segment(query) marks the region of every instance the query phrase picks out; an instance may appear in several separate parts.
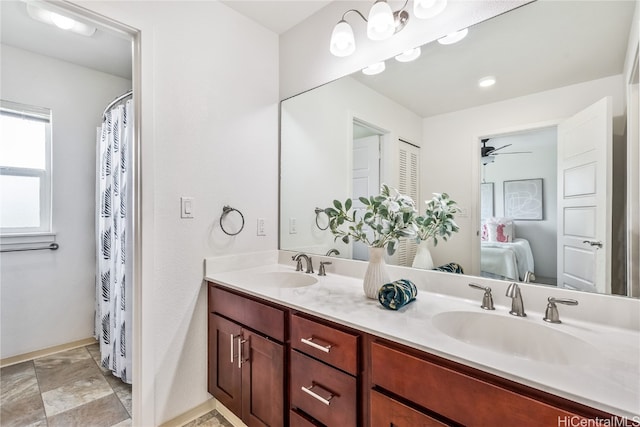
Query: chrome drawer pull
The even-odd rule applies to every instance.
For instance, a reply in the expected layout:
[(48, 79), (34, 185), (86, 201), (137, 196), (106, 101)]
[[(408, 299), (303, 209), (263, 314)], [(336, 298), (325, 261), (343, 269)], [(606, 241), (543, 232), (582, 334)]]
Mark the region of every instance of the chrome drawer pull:
[(243, 359), (242, 351), (243, 347), (243, 344), (247, 342), (247, 340), (245, 339), (238, 339), (238, 368), (242, 368), (242, 365), (246, 360)]
[(233, 364), (234, 360), (234, 350), (233, 345), (235, 338), (236, 337), (232, 334), (230, 334), (230, 363)]
[(333, 345), (329, 344), (328, 344), (324, 346), (313, 342), (314, 337), (309, 337), (311, 338), (301, 338), (301, 342), (314, 348), (324, 352), (329, 353)]
[(310, 387), (306, 387), (302, 386), (301, 390), (326, 405), (330, 405), (330, 401), (334, 396), (335, 395), (328, 391), (323, 389), (328, 395), (327, 399), (319, 395), (313, 391), (311, 390), (315, 387), (321, 389), (323, 388), (313, 382)]

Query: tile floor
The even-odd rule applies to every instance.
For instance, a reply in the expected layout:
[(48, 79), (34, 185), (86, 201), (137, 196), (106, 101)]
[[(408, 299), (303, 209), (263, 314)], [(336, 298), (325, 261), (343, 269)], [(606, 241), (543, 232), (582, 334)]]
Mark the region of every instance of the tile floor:
[(63, 352), (2, 368), (0, 372), (1, 393), (0, 398), (0, 423), (3, 427), (44, 426), (75, 426), (92, 427), (131, 426), (131, 386), (112, 376), (109, 371), (99, 367), (99, 348), (96, 344)]
[[(120, 427), (131, 426), (131, 387), (112, 375), (109, 371), (99, 366), (99, 344), (91, 345), (63, 352), (2, 368), (0, 372), (1, 393), (0, 398), (0, 426), (5, 427), (47, 426), (82, 427)], [(234, 427), (216, 411), (212, 411), (184, 425), (184, 427)]]

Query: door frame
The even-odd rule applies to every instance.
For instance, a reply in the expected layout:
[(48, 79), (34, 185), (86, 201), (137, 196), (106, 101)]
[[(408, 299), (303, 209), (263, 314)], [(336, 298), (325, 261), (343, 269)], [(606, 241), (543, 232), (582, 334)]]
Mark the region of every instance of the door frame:
[(473, 184), (471, 191), (471, 199), (474, 203), (472, 205), (470, 214), (472, 223), (476, 228), (475, 233), (472, 233), (471, 268), (471, 275), (480, 276), (481, 244), (481, 232), (480, 228), (481, 222), (481, 204), (480, 184), (482, 180), (481, 155), (479, 147), (482, 139), (540, 130), (552, 127), (557, 127), (560, 122), (564, 119), (555, 119), (546, 121), (525, 124), (488, 131), (475, 136), (471, 144), (472, 154), (472, 177), (474, 177)]
[[(145, 346), (142, 340), (143, 331), (142, 288), (143, 279), (142, 224), (142, 175), (141, 171), (142, 161), (142, 99), (141, 95), (142, 79), (142, 31), (129, 25), (67, 1), (59, 2), (46, 1), (49, 7), (58, 8), (68, 14), (77, 16), (84, 21), (88, 21), (119, 35), (130, 38), (132, 46), (132, 97), (134, 120), (135, 126), (133, 132), (132, 157), (131, 161), (133, 182), (132, 189), (132, 195), (133, 205), (130, 211), (132, 218), (133, 253), (131, 257), (133, 276), (131, 282), (133, 289), (132, 362), (133, 366), (132, 383), (132, 425), (139, 425), (153, 423), (155, 411), (153, 395), (154, 384), (153, 361), (153, 354), (146, 355), (143, 351), (143, 347), (151, 348), (147, 342), (153, 334), (145, 334), (150, 337), (145, 339)], [(150, 327), (146, 326), (147, 332), (151, 332)]]

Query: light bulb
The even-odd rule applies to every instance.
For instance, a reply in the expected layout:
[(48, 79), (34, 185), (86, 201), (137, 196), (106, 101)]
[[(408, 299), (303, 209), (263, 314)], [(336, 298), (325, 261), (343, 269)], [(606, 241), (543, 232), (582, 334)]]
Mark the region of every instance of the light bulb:
[(421, 19), (425, 19), (432, 18), (441, 13), (445, 9), (447, 4), (447, 0), (414, 0), (414, 14), (417, 18)]
[(50, 17), (53, 23), (59, 28), (64, 30), (68, 30), (74, 27), (76, 23), (76, 21), (72, 19), (54, 12), (50, 12)]
[(373, 64), (372, 64), (362, 70), (363, 74), (368, 75), (375, 75), (381, 73), (386, 69), (384, 61), (383, 61)]
[(416, 47), (416, 48), (403, 52), (403, 53), (396, 56), (395, 59), (400, 62), (408, 62), (412, 61), (416, 59), (420, 56), (421, 52), (421, 48), (420, 47)]
[(392, 10), (385, 0), (378, 0), (371, 8), (368, 18), (367, 31), (368, 38), (372, 40), (383, 40), (387, 39), (393, 35), (395, 31), (395, 22)]
[(330, 45), (330, 51), (334, 56), (343, 57), (351, 55), (355, 50), (355, 41), (353, 31), (350, 25), (346, 21), (342, 20), (334, 27), (331, 38)]

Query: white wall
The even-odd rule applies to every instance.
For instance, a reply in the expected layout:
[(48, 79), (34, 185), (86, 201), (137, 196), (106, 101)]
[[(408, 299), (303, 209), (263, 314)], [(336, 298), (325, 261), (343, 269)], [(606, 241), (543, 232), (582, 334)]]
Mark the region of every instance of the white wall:
[[(330, 207), (334, 198), (342, 201), (352, 197), (352, 162), (353, 118), (359, 119), (388, 132), (383, 139), (381, 182), (398, 188), (398, 138), (420, 145), (421, 133), (421, 118), (409, 110), (374, 91), (353, 78), (347, 77), (284, 101), (281, 108), (281, 193), (280, 224), (281, 234), (280, 247), (289, 250), (301, 250), (313, 253), (324, 253), (331, 248), (338, 248), (342, 256), (350, 255), (350, 248), (339, 240), (335, 244), (333, 236), (328, 230), (322, 231), (316, 226), (314, 207)], [(289, 234), (289, 218), (296, 218), (298, 227), (297, 234)], [(326, 222), (326, 216), (322, 215), (322, 221)]]
[[(478, 184), (480, 176), (479, 167), (479, 138), (555, 124), (594, 103), (605, 96), (613, 96), (613, 117), (623, 116), (624, 110), (624, 86), (622, 76), (618, 75), (478, 107), (426, 118), (423, 122), (423, 138), (421, 191), (423, 198), (432, 193), (445, 191), (464, 208), (468, 210), (470, 215), (456, 219), (461, 230), (445, 244), (440, 245), (432, 251), (435, 265), (453, 261), (460, 263), (468, 274), (479, 274), (472, 266), (478, 267), (478, 258), (474, 260), (473, 250), (478, 255), (479, 238), (476, 234), (478, 227), (474, 218), (479, 199)], [(431, 158), (430, 153), (437, 149), (438, 159)]]
[(112, 99), (131, 88), (132, 81), (5, 45), (1, 45), (1, 75), (2, 99), (20, 103), (50, 108), (52, 112), (52, 137), (53, 229), (60, 247), (57, 251), (38, 251), (3, 253), (0, 257), (1, 309), (1, 359), (93, 336), (93, 326), (95, 283), (95, 233), (94, 229), (95, 183), (95, 128), (100, 124), (103, 110)]
[[(203, 259), (208, 256), (230, 253), (245, 253), (277, 248), (278, 148), (278, 36), (220, 3), (192, 1), (117, 2), (81, 1), (83, 7), (140, 30), (141, 54), (142, 210), (142, 229), (141, 338), (141, 384), (134, 384), (136, 425), (158, 425), (210, 399), (207, 390), (207, 336), (206, 287), (203, 282)], [(245, 230), (235, 237), (226, 236), (219, 228), (218, 220), (226, 203), (241, 210), (246, 220)], [(195, 219), (180, 220), (180, 196), (193, 196)], [(256, 237), (256, 219), (265, 218), (266, 237)]]

